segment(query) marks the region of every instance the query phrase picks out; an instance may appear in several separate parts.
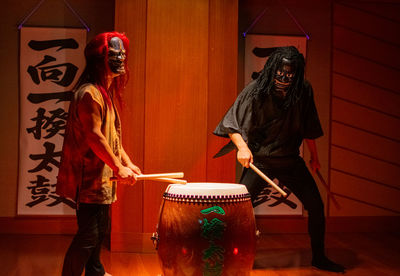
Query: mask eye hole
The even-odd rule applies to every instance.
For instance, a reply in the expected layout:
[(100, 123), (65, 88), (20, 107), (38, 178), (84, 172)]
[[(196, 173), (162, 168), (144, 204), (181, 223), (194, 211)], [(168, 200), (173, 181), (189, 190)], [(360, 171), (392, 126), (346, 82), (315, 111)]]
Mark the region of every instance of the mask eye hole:
[(109, 49), (109, 53), (108, 56), (110, 60), (124, 60), (126, 57), (125, 51), (123, 50), (121, 50)]
[(285, 71), (277, 70), (276, 75), (277, 76), (281, 77), (284, 76), (287, 78), (291, 79), (292, 77), (293, 79), (294, 73), (289, 72)]
[(109, 57), (113, 57), (118, 56), (119, 53), (120, 52), (113, 49), (109, 49), (108, 55)]

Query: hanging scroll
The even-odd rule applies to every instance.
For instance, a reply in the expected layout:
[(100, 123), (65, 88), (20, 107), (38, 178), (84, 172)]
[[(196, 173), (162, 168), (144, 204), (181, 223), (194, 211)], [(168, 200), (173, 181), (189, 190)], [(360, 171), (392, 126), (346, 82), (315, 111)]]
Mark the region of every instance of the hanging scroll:
[[(306, 57), (306, 37), (302, 36), (284, 36), (262, 35), (246, 35), (245, 52), (245, 74), (244, 78), (246, 84), (255, 79), (263, 68), (269, 56), (277, 47), (288, 46), (294, 46)], [(268, 186), (260, 193), (258, 205), (254, 209), (256, 215), (302, 215), (302, 206), (299, 200), (293, 194), (289, 194), (289, 196), (284, 200), (279, 193), (274, 189)], [(279, 179), (273, 179), (275, 184), (279, 185)], [(300, 151), (302, 154), (302, 147)]]
[(58, 28), (44, 28), (22, 27), (20, 35), (20, 137), (19, 160), (18, 205), (17, 211), (19, 215), (51, 215), (70, 214), (74, 213), (73, 202), (59, 197), (55, 192), (56, 176), (57, 176), (69, 104), (73, 95), (72, 90), (83, 70), (85, 65), (83, 50), (86, 43), (86, 29)]

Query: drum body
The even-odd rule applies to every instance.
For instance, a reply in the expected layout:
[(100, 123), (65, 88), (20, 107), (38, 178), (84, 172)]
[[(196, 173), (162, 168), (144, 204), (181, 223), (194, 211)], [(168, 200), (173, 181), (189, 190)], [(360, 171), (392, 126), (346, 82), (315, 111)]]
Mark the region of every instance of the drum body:
[(210, 183), (190, 183), (186, 185), (172, 184), (166, 189), (161, 207), (157, 230), (158, 238), (158, 257), (165, 276), (189, 275), (193, 276), (202, 275), (249, 275), (253, 265), (255, 255), (256, 233), (254, 214), (248, 191), (244, 185), (236, 184)]

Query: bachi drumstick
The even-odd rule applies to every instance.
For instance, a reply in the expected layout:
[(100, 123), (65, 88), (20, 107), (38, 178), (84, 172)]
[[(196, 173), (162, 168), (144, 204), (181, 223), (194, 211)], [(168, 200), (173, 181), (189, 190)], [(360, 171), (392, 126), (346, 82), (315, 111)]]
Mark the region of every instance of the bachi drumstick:
[[(148, 180), (160, 178), (183, 178), (184, 174), (183, 172), (177, 172), (175, 173), (167, 173), (149, 174), (142, 174), (136, 175), (136, 180)], [(110, 180), (114, 181), (118, 180), (118, 178), (114, 176), (115, 177), (111, 177)]]
[(283, 195), (281, 196), (287, 197), (287, 193), (284, 191), (269, 178), (254, 165), (251, 162), (250, 164), (250, 168), (255, 172), (263, 179), (280, 193)]
[(144, 180), (148, 179), (148, 180), (152, 179), (161, 178), (182, 178), (184, 177), (184, 173), (182, 172), (178, 172), (174, 173), (168, 173), (150, 174), (141, 174), (136, 176), (136, 179), (139, 180)]
[(322, 176), (319, 170), (317, 168), (316, 173), (317, 175), (323, 185), (325, 186), (328, 197), (330, 197), (335, 206), (338, 210), (341, 209), (339, 204), (336, 200), (336, 199), (332, 193), (329, 189), (329, 187)]
[(187, 181), (185, 180), (170, 178), (152, 178), (148, 180), (157, 181), (166, 182), (176, 184), (183, 184), (183, 185), (187, 184)]

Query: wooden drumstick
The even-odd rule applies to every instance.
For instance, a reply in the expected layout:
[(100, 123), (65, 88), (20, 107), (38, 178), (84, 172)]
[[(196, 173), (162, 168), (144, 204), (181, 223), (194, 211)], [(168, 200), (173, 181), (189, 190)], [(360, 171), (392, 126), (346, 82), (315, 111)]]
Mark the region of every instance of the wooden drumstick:
[(151, 179), (160, 178), (182, 178), (184, 177), (184, 173), (182, 172), (177, 172), (175, 173), (167, 173), (149, 174), (141, 174), (136, 176), (136, 179), (139, 180)]
[[(187, 184), (187, 181), (185, 180), (170, 178), (149, 178), (145, 179), (141, 178), (143, 179), (136, 179), (139, 180), (150, 180), (155, 181), (166, 182), (176, 184), (183, 184), (183, 185)], [(132, 182), (132, 178), (122, 178), (118, 179), (117, 177), (111, 177), (110, 180), (113, 181), (117, 181), (121, 183), (128, 183)]]
[(325, 186), (328, 197), (330, 197), (335, 206), (338, 210), (342, 208), (340, 206), (339, 204), (336, 200), (336, 199), (332, 193), (329, 189), (329, 187), (320, 173), (320, 172), (317, 168), (316, 173), (317, 175), (323, 185)]
[(253, 164), (251, 162), (250, 164), (250, 168), (254, 171), (263, 179), (280, 193), (283, 195), (281, 196), (287, 197), (287, 193), (284, 191), (269, 178)]
[(170, 178), (152, 178), (148, 180), (157, 181), (166, 182), (176, 184), (183, 184), (183, 185), (187, 184), (187, 181), (185, 180)]
[[(177, 172), (175, 173), (167, 173), (149, 174), (142, 174), (136, 175), (136, 180), (147, 180), (159, 178), (183, 178), (184, 174), (183, 172)], [(110, 178), (111, 181), (115, 181), (119, 179), (115, 176)]]

